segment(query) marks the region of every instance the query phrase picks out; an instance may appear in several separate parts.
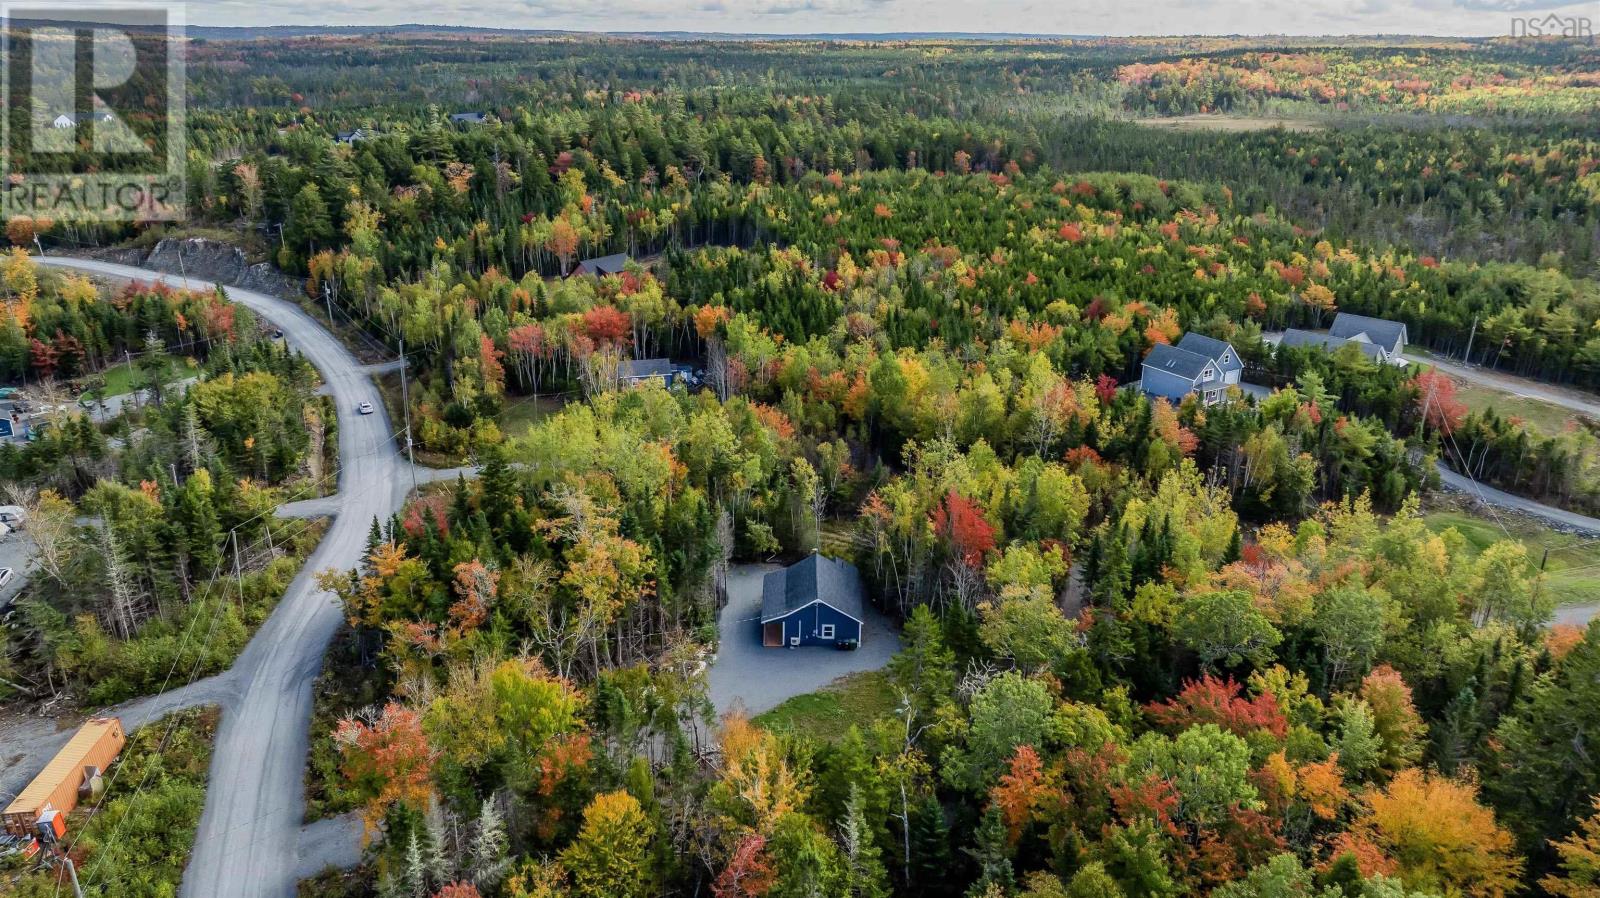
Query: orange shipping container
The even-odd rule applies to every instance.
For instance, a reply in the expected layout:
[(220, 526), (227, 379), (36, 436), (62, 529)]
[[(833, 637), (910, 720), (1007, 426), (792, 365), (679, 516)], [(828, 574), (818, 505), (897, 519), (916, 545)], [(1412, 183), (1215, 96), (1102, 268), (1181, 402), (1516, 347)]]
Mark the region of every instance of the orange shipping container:
[(79, 790), (85, 779), (86, 768), (94, 767), (103, 773), (124, 747), (125, 735), (118, 718), (94, 718), (86, 722), (44, 769), (3, 812), (6, 832), (22, 836), (33, 834), (35, 821), (44, 810), (54, 809), (65, 815), (77, 806)]

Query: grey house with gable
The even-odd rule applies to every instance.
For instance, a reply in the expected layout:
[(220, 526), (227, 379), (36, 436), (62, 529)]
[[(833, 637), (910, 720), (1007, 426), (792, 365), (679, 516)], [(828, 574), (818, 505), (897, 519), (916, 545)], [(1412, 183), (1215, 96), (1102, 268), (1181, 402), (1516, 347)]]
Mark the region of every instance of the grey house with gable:
[(1405, 323), (1341, 312), (1336, 315), (1329, 332), (1330, 336), (1348, 341), (1372, 343), (1384, 350), (1387, 360), (1394, 361), (1400, 358), (1408, 342), (1407, 329)]
[(1193, 392), (1207, 405), (1215, 404), (1225, 397), (1227, 389), (1240, 383), (1243, 364), (1236, 350), (1228, 342), (1198, 334), (1186, 334), (1177, 345), (1161, 344), (1154, 347), (1143, 362), (1141, 388), (1148, 396), (1163, 398), (1175, 404)]

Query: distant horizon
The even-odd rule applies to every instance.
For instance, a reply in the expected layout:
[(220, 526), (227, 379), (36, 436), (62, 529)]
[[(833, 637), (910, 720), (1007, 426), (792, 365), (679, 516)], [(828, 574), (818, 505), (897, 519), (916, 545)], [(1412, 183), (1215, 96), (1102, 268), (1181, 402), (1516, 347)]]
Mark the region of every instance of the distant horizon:
[(904, 36), (1037, 39), (1223, 37), (1346, 38), (1405, 37), (1476, 38), (1511, 36), (1514, 18), (1541, 19), (1549, 15), (1589, 21), (1588, 34), (1600, 16), (1600, 1), (1564, 2), (1557, 0), (1253, 0), (1247, 4), (1225, 0), (1151, 0), (1138, 6), (1095, 0), (993, 2), (980, 5), (964, 0), (600, 0), (563, 5), (547, 0), (442, 0), (419, 21), (414, 7), (394, 7), (379, 0), (213, 0), (188, 5), (189, 25), (200, 28), (375, 29), (417, 27), (477, 29), (512, 32), (570, 32), (599, 35), (691, 35), (774, 38)]

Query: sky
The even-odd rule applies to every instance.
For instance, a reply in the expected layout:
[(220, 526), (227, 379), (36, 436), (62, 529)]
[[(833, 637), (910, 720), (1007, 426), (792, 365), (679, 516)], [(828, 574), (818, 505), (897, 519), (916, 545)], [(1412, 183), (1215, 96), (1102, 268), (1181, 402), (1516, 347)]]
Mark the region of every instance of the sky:
[(1325, 35), (1385, 33), (1488, 36), (1511, 33), (1513, 17), (1584, 17), (1600, 28), (1600, 0), (1177, 0), (827, 0), (436, 0), (423, 4), (401, 0), (189, 0), (186, 17), (194, 25), (361, 25), (414, 23), (593, 31), (690, 31), (777, 34), (861, 32), (967, 32), (1094, 35), (1249, 34)]

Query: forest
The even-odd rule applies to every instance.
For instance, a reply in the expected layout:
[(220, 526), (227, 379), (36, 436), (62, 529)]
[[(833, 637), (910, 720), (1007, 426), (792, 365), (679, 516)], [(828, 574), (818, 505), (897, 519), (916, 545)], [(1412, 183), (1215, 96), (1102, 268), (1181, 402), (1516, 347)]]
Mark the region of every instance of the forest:
[[(46, 274), (28, 250), (72, 251), (220, 234), (304, 283), (305, 301), (413, 364), (391, 402), (423, 462), (475, 465), (478, 476), (428, 486), (372, 529), (359, 567), (317, 572), (347, 619), (330, 675), (361, 685), (362, 701), (319, 713), (307, 783), (316, 812), (358, 811), (369, 840), (359, 869), (306, 882), (304, 895), (397, 898), (889, 898), (1458, 898), (1600, 895), (1600, 704), (1600, 627), (1557, 624), (1542, 560), (1509, 533), (1479, 551), (1427, 519), (1442, 463), (1481, 482), (1588, 514), (1600, 510), (1600, 448), (1590, 427), (1534, 434), (1511, 408), (1469, 409), (1443, 374), (1346, 351), (1276, 348), (1272, 335), (1354, 313), (1405, 323), (1413, 348), (1554, 385), (1600, 387), (1600, 53), (1583, 41), (1447, 40), (677, 41), (587, 37), (337, 37), (193, 42), (188, 224), (11, 221), (0, 378), (40, 384), (135, 369), (157, 399), (112, 423), (69, 415), (26, 446), (0, 445), (0, 478), (27, 500), (43, 572), (1, 683), (100, 704), (154, 690), (167, 667), (225, 668), (315, 543), (318, 524), (273, 519), (277, 504), (330, 491), (338, 422), (310, 367), (228, 297)], [(733, 634), (717, 629), (734, 570), (820, 552), (852, 563), (900, 640), (867, 713), (836, 728), (789, 726), (712, 704), (705, 672)], [(1255, 391), (1168, 403), (1135, 389), (1146, 354), (1189, 333), (1228, 341)], [(695, 381), (626, 386), (623, 366), (648, 358), (677, 361)], [(1153, 126), (1179, 115), (1265, 122), (1238, 133)], [(195, 659), (177, 635), (200, 620), (226, 633)], [(583, 259), (627, 254), (617, 274), (573, 276)]]

